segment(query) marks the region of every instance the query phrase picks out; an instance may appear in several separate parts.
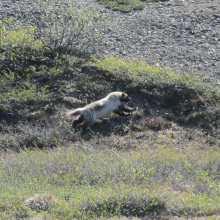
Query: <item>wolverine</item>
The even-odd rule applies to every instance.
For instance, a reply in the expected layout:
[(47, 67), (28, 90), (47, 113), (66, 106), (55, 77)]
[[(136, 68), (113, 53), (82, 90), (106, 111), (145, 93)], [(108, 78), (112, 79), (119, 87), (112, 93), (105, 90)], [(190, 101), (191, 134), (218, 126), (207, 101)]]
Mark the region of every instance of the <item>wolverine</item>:
[(132, 99), (125, 93), (121, 92), (112, 92), (104, 98), (100, 100), (91, 103), (91, 104), (84, 106), (86, 107), (76, 109), (67, 113), (68, 116), (74, 115), (80, 115), (77, 119), (73, 121), (72, 126), (74, 129), (78, 125), (84, 122), (82, 126), (83, 131), (84, 131), (97, 119), (111, 112), (113, 112), (120, 116), (126, 117), (132, 115), (132, 112), (136, 110), (138, 108), (132, 108), (124, 106), (123, 102), (128, 102)]

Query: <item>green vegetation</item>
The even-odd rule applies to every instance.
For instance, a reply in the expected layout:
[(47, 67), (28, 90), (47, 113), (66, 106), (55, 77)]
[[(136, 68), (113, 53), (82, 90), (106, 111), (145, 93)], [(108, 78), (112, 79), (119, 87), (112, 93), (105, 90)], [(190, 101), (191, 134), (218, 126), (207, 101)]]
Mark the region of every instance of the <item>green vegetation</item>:
[(97, 0), (101, 3), (105, 4), (107, 8), (114, 10), (119, 10), (123, 12), (130, 12), (132, 10), (142, 10), (144, 7), (144, 3), (142, 2), (154, 3), (152, 2), (164, 1), (168, 1), (166, 0)]
[[(200, 78), (184, 73), (175, 73), (164, 67), (149, 65), (140, 60), (110, 56), (103, 58), (93, 57), (81, 52), (77, 37), (73, 39), (68, 31), (71, 27), (85, 37), (85, 49), (88, 43), (98, 39), (96, 34), (90, 36), (86, 35), (98, 17), (92, 13), (92, 7), (87, 8), (91, 14), (85, 14), (77, 20), (73, 13), (80, 5), (75, 3), (63, 4), (60, 22), (55, 24), (57, 5), (46, 2), (43, 6), (47, 9), (42, 19), (47, 28), (55, 27), (58, 32), (41, 32), (42, 25), (38, 25), (40, 21), (35, 20), (36, 27), (15, 23), (16, 19), (3, 19), (0, 23), (1, 60), (0, 67), (0, 219), (124, 219), (133, 217), (145, 219), (172, 219), (174, 216), (217, 219), (220, 215), (219, 196), (219, 166), (220, 160), (219, 139), (220, 93), (218, 88), (210, 83), (203, 82)], [(133, 98), (129, 105), (138, 106), (139, 110), (131, 117), (127, 118), (108, 116), (95, 122), (91, 129), (84, 132), (71, 130), (71, 121), (66, 120), (64, 114), (67, 110), (83, 106), (92, 101), (102, 98), (110, 91), (125, 91)], [(62, 26), (66, 17), (70, 19), (66, 27)], [(63, 41), (62, 32), (71, 41)], [(91, 23), (87, 22), (92, 16)], [(65, 6), (69, 6), (69, 12)]]
[(25, 27), (22, 25), (18, 25), (14, 24), (14, 21), (12, 17), (8, 19), (5, 18), (3, 21), (0, 21), (0, 25), (1, 29), (0, 28), (1, 33), (0, 40), (1, 45), (1, 49), (7, 49), (7, 47), (20, 48), (32, 47), (33, 49), (37, 49), (43, 44), (39, 41), (34, 39), (34, 34), (35, 28), (33, 27)]
[(144, 4), (141, 1), (137, 0), (117, 0), (113, 1), (109, 0), (99, 0), (99, 2), (105, 4), (107, 8), (109, 8), (115, 10), (119, 10), (123, 12), (130, 12), (132, 9), (141, 10), (144, 8)]
[[(40, 66), (35, 69), (31, 68), (19, 78), (12, 73), (2, 75), (1, 81), (10, 88), (6, 91), (0, 90), (5, 113), (9, 112), (8, 106), (13, 107), (19, 112), (18, 103), (26, 105), (26, 115), (22, 115), (18, 123), (12, 126), (1, 127), (1, 145), (5, 152), (1, 155), (0, 168), (0, 204), (1, 210), (0, 217), (4, 219), (11, 218), (83, 219), (96, 218), (105, 219), (115, 216), (139, 217), (150, 216), (154, 218), (177, 215), (181, 216), (211, 216), (220, 214), (219, 199), (219, 150), (218, 143), (205, 136), (197, 126), (187, 132), (174, 125), (163, 128), (162, 124), (157, 125), (157, 118), (147, 121), (148, 114), (142, 112), (134, 118), (134, 124), (129, 124), (127, 120), (121, 121), (131, 128), (127, 131), (123, 130), (123, 125), (115, 126), (113, 132), (110, 125), (113, 121), (107, 122), (97, 128), (91, 128), (96, 133), (73, 133), (60, 117), (55, 102), (61, 107), (66, 103), (70, 104), (64, 94), (80, 90), (85, 97), (92, 100), (97, 96), (103, 94), (107, 89), (112, 90), (117, 86), (122, 90), (132, 88), (139, 94), (139, 89), (147, 91), (152, 85), (160, 87), (166, 82), (172, 91), (171, 83), (178, 87), (195, 88), (202, 93), (212, 95), (204, 90), (199, 90), (201, 83), (197, 77), (172, 73), (167, 68), (148, 65), (141, 61), (129, 59), (125, 60), (112, 56), (102, 59), (93, 57), (89, 60), (70, 55), (63, 54), (62, 60), (54, 67)], [(189, 103), (179, 102), (180, 112), (190, 107)], [(56, 94), (50, 95), (53, 85), (58, 88)], [(155, 126), (159, 127), (158, 132), (150, 132), (145, 126), (157, 130)], [(12, 84), (27, 85), (22, 89)], [(16, 149), (19, 153), (9, 152)], [(102, 132), (107, 129), (107, 135)], [(24, 123), (27, 119), (31, 122)], [(123, 142), (117, 142), (122, 138)], [(63, 93), (58, 92), (61, 88)], [(45, 101), (39, 102), (40, 98)], [(208, 117), (206, 112), (204, 118)]]
[(0, 64), (0, 71), (4, 70), (8, 71), (9, 70), (19, 72), (19, 74), (23, 74), (28, 68), (31, 63), (32, 66), (49, 65), (55, 65), (55, 61), (62, 59), (62, 53), (81, 54), (89, 48), (91, 49), (94, 42), (102, 40), (102, 34), (96, 30), (96, 27), (102, 25), (104, 30), (106, 26), (107, 22), (104, 16), (99, 16), (95, 11), (94, 7), (92, 6), (85, 7), (74, 1), (65, 1), (65, 4), (61, 4), (61, 2), (53, 3), (46, 1), (41, 3), (33, 3), (31, 7), (35, 7), (38, 4), (41, 8), (41, 17), (36, 17), (31, 11), (23, 16), (24, 20), (21, 21), (16, 18), (6, 18), (0, 21), (0, 39), (1, 51), (0, 60), (3, 60)]
[[(58, 50), (66, 50), (70, 49), (82, 52), (96, 41), (101, 40), (102, 34), (96, 31), (96, 27), (106, 23), (104, 16), (99, 16), (95, 10), (93, 6), (82, 6), (80, 2), (76, 1), (69, 1), (69, 0), (62, 4), (61, 1), (55, 2), (51, 2), (47, 1), (43, 2), (41, 6), (43, 13), (41, 19), (37, 19), (31, 12), (29, 15), (33, 20), (36, 27), (35, 35), (51, 50), (57, 49)], [(46, 24), (47, 31), (42, 31), (43, 27)]]
[(176, 73), (172, 72), (169, 68), (163, 67), (157, 67), (153, 65), (149, 65), (146, 63), (140, 60), (128, 58), (129, 59), (122, 59), (118, 57), (108, 56), (109, 57), (98, 59), (95, 56), (93, 59), (95, 62), (96, 67), (100, 70), (108, 71), (114, 73), (117, 78), (126, 78), (130, 81), (132, 86), (142, 86), (146, 89), (149, 87), (166, 84), (172, 87), (181, 87), (186, 89), (190, 93), (196, 94), (198, 97), (203, 96), (202, 100), (208, 102), (212, 102), (212, 104), (217, 101), (218, 103), (220, 100), (220, 89), (216, 86), (204, 83), (202, 79), (196, 76), (189, 75), (188, 73)]
[[(36, 38), (35, 33), (35, 29), (32, 25), (31, 27), (26, 27), (21, 24), (17, 24), (15, 19), (11, 18), (7, 19), (5, 17), (0, 23), (0, 34), (1, 32), (0, 39), (1, 51), (0, 58), (1, 62), (0, 63), (0, 70), (7, 78), (10, 74), (14, 78), (18, 77), (18, 73), (21, 74), (24, 70), (28, 66), (30, 62), (35, 62), (39, 61), (41, 56), (43, 52), (43, 45), (41, 41)], [(16, 74), (11, 72), (16, 71)]]
[[(109, 146), (104, 148), (101, 146), (95, 149), (86, 149), (82, 147), (61, 148), (47, 151), (25, 151), (15, 154), (6, 155), (1, 159), (0, 180), (1, 188), (0, 192), (1, 218), (6, 218), (10, 216), (18, 216), (27, 218), (34, 217), (46, 217), (50, 219), (69, 219), (76, 218), (85, 219), (97, 217), (107, 217), (116, 215), (133, 216), (139, 217), (152, 214), (156, 216), (163, 214), (170, 215), (174, 213), (178, 215), (191, 213), (195, 216), (200, 215), (212, 215), (220, 212), (219, 199), (219, 159), (220, 153), (218, 148), (212, 148), (204, 151), (197, 146), (188, 145), (184, 151), (178, 151), (171, 138), (165, 137), (162, 139), (158, 139), (156, 148), (150, 145), (146, 145), (130, 151), (121, 151)], [(168, 140), (167, 144), (161, 143)]]
[(187, 84), (187, 86), (196, 85), (198, 84), (199, 80), (197, 76), (190, 76), (189, 74), (185, 73), (184, 74), (171, 72), (169, 68), (163, 67), (157, 67), (153, 65), (150, 65), (140, 60), (128, 58), (129, 59), (123, 59), (118, 57), (112, 56), (108, 56), (108, 57), (100, 59), (95, 58), (94, 56), (94, 61), (96, 61), (96, 65), (98, 69), (113, 72), (117, 75), (125, 75), (131, 79), (135, 85), (138, 84), (143, 84), (150, 81), (151, 83), (155, 83), (159, 81), (165, 81), (169, 83), (181, 84)]

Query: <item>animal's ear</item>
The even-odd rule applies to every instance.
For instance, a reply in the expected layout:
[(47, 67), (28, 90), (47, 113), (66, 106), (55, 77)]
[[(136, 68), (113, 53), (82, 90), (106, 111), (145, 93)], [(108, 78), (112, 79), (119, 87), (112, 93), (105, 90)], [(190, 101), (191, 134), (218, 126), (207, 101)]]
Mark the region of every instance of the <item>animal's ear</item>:
[(124, 98), (125, 97), (125, 93), (122, 93), (122, 97)]

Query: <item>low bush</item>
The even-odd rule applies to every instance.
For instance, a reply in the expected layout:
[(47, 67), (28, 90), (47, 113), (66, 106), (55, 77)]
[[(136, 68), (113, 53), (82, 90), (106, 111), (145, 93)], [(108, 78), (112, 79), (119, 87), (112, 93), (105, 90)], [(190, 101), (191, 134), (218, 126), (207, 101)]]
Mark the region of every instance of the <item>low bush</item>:
[(101, 34), (96, 29), (96, 27), (102, 25), (105, 21), (104, 17), (99, 15), (95, 10), (93, 6), (88, 6), (84, 7), (80, 2), (76, 1), (72, 1), (68, 0), (69, 1), (62, 2), (62, 1), (37, 3), (33, 4), (35, 6), (40, 4), (40, 16), (35, 16), (31, 14), (27, 14), (32, 23), (33, 21), (36, 28), (35, 36), (44, 43), (45, 46), (52, 50), (56, 50), (63, 49), (64, 51), (69, 49), (76, 50), (81, 52), (85, 51), (96, 41), (101, 39)]
[(115, 1), (109, 0), (99, 0), (99, 2), (105, 4), (107, 8), (115, 10), (119, 10), (123, 12), (129, 12), (133, 9), (138, 10), (140, 10), (144, 8), (144, 5), (141, 1), (137, 0), (113, 0)]
[[(42, 2), (37, 0), (28, 5), (29, 9), (25, 11), (21, 8), (18, 8), (20, 12), (19, 17), (1, 19), (0, 24), (0, 37), (1, 51), (0, 60), (2, 60), (0, 67), (0, 72), (5, 71), (8, 73), (10, 71), (22, 74), (31, 66), (44, 64), (53, 65), (61, 59), (63, 53), (77, 53), (79, 54), (93, 50), (94, 42), (103, 40), (103, 30), (105, 29), (107, 22), (103, 16), (98, 15), (93, 6), (89, 6), (85, 7), (77, 1), (71, 1), (69, 0), (64, 2), (60, 1), (51, 2), (47, 1)], [(38, 13), (32, 13), (32, 7), (35, 7), (39, 9)], [(102, 33), (95, 27), (103, 25)]]
[(130, 12), (132, 10), (141, 10), (145, 7), (144, 6), (143, 2), (154, 3), (152, 2), (165, 1), (169, 1), (167, 0), (97, 0), (101, 3), (105, 4), (107, 8), (114, 10), (119, 10), (123, 12)]
[(6, 18), (0, 21), (0, 34), (1, 32), (0, 39), (1, 51), (0, 60), (3, 62), (0, 62), (0, 74), (8, 75), (12, 72), (16, 72), (16, 75), (13, 75), (14, 78), (26, 68), (31, 64), (28, 63), (34, 62), (42, 53), (42, 49), (43, 45), (41, 41), (36, 39), (35, 34), (35, 29), (33, 26), (27, 27), (16, 23), (16, 19), (12, 18)]

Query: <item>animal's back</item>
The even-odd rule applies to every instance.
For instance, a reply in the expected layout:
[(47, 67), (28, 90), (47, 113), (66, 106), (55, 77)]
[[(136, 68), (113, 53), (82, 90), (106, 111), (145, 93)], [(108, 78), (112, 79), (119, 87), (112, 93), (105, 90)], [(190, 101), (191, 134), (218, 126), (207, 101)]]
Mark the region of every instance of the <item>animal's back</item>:
[(73, 121), (72, 127), (75, 128), (80, 124), (83, 123), (82, 128), (85, 131), (88, 127), (90, 125), (97, 119), (102, 117), (107, 114), (111, 112), (113, 112), (119, 115), (120, 116), (126, 117), (130, 116), (132, 111), (136, 110), (136, 108), (131, 108), (124, 106), (123, 102), (127, 102), (131, 99), (126, 93), (118, 92), (112, 92), (106, 97), (100, 100), (94, 102), (82, 108), (79, 108), (69, 113), (71, 115), (80, 115), (77, 119)]
[(94, 120), (95, 120), (102, 117), (103, 116), (118, 108), (119, 104), (120, 104), (117, 100), (112, 97), (107, 97), (92, 103), (86, 106), (87, 109), (92, 111), (94, 115)]

